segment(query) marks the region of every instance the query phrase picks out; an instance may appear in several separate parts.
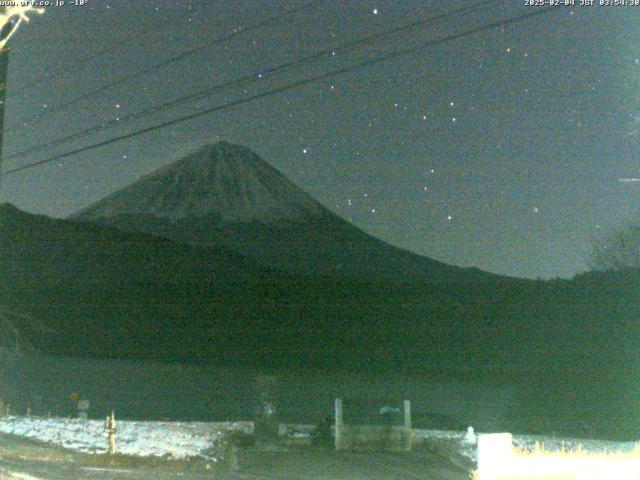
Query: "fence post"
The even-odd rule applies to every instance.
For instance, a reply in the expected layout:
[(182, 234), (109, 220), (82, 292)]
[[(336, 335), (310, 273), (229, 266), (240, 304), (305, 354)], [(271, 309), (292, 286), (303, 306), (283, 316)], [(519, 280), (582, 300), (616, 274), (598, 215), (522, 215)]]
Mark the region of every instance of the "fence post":
[(341, 398), (336, 398), (335, 401), (335, 449), (338, 450), (342, 448), (342, 442), (343, 424), (343, 402)]
[(403, 449), (409, 451), (411, 450), (412, 446), (412, 431), (411, 408), (411, 404), (410, 400), (403, 400), (404, 422), (404, 433), (406, 436), (406, 442), (402, 442), (404, 443)]
[(411, 404), (410, 400), (404, 400), (403, 404), (404, 408), (404, 424), (405, 428), (410, 429), (412, 428), (411, 413)]
[(112, 411), (111, 416), (106, 417), (105, 424), (105, 431), (108, 436), (108, 454), (112, 455), (116, 453), (116, 444), (115, 442), (116, 424), (114, 411)]

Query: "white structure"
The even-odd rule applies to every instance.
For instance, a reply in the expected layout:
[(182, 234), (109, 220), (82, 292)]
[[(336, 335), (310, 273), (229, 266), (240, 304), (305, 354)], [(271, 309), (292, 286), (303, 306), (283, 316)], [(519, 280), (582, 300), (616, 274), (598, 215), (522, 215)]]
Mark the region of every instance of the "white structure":
[(477, 439), (476, 435), (472, 426), (469, 426), (462, 442), (466, 445), (476, 445), (477, 441)]
[(88, 411), (90, 407), (90, 401), (86, 399), (82, 399), (77, 402), (78, 417), (79, 419), (86, 420), (88, 419)]
[(495, 433), (493, 434), (483, 434), (479, 436), (477, 440), (478, 450), (478, 480), (492, 480), (501, 478), (513, 471), (514, 454), (512, 433)]

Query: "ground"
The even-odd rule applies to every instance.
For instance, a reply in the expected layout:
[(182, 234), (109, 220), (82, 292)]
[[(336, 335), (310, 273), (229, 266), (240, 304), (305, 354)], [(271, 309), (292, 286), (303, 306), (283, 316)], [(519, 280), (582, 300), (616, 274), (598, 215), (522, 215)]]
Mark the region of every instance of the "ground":
[(334, 452), (330, 449), (294, 447), (286, 448), (247, 447), (238, 449), (236, 466), (216, 464), (205, 460), (171, 460), (160, 458), (140, 458), (79, 453), (71, 450), (8, 434), (0, 434), (0, 479), (23, 480), (45, 479), (50, 480), (80, 480), (133, 479), (137, 480), (202, 479), (250, 480), (280, 479), (311, 480), (397, 479), (468, 480), (472, 467), (471, 462), (460, 455), (455, 447), (444, 442), (427, 442), (418, 446), (410, 454)]

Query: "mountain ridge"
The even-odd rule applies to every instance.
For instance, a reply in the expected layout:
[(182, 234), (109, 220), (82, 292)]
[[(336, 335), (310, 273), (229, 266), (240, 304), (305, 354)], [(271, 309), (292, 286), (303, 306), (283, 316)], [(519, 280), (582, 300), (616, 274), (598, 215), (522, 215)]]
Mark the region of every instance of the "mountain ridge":
[(499, 276), (471, 267), (457, 267), (396, 247), (370, 235), (327, 209), (247, 147), (223, 142), (201, 148), (179, 160), (161, 168), (72, 215), (68, 219), (99, 223), (130, 231), (140, 231), (186, 243), (225, 246), (269, 268), (309, 275), (334, 273), (342, 275), (421, 278), (426, 281), (486, 281)]
[(255, 221), (270, 223), (278, 221), (298, 221), (325, 214), (324, 209), (307, 194), (292, 183), (283, 175), (247, 148), (222, 142), (205, 145), (182, 159), (164, 166), (71, 216), (70, 218), (109, 216), (124, 209), (131, 213), (154, 215), (174, 222), (185, 217), (201, 217), (212, 215), (218, 217), (221, 223), (246, 222)]

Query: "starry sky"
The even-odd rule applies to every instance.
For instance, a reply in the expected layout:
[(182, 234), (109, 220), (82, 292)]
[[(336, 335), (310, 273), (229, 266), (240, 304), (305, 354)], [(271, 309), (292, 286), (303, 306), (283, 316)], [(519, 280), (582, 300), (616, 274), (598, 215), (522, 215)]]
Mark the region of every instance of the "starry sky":
[[(640, 7), (597, 6), (559, 7), (548, 14), (437, 45), (409, 55), (356, 70), (2, 178), (0, 198), (30, 212), (62, 218), (207, 142), (221, 139), (247, 145), (334, 212), (373, 235), (400, 247), (453, 264), (477, 267), (502, 274), (534, 278), (569, 277), (585, 269), (592, 239), (636, 217), (640, 192), (638, 150), (640, 143)], [(181, 0), (88, 0), (86, 6), (48, 7), (43, 15), (34, 15), (11, 40), (3, 151), (4, 157), (104, 122), (110, 122), (182, 95), (251, 74), (256, 80), (136, 121), (118, 121), (114, 128), (5, 162), (5, 170), (147, 126), (402, 49), (532, 11), (523, 0), (498, 0), (468, 15), (457, 15), (343, 52), (338, 48), (345, 43), (476, 2), (449, 0), (368, 0), (322, 1), (294, 15), (212, 46), (52, 113), (46, 112), (122, 77), (157, 64), (184, 51), (209, 44), (235, 30), (305, 4), (310, 0)], [(273, 75), (266, 73), (272, 67), (322, 50), (339, 52)]]

